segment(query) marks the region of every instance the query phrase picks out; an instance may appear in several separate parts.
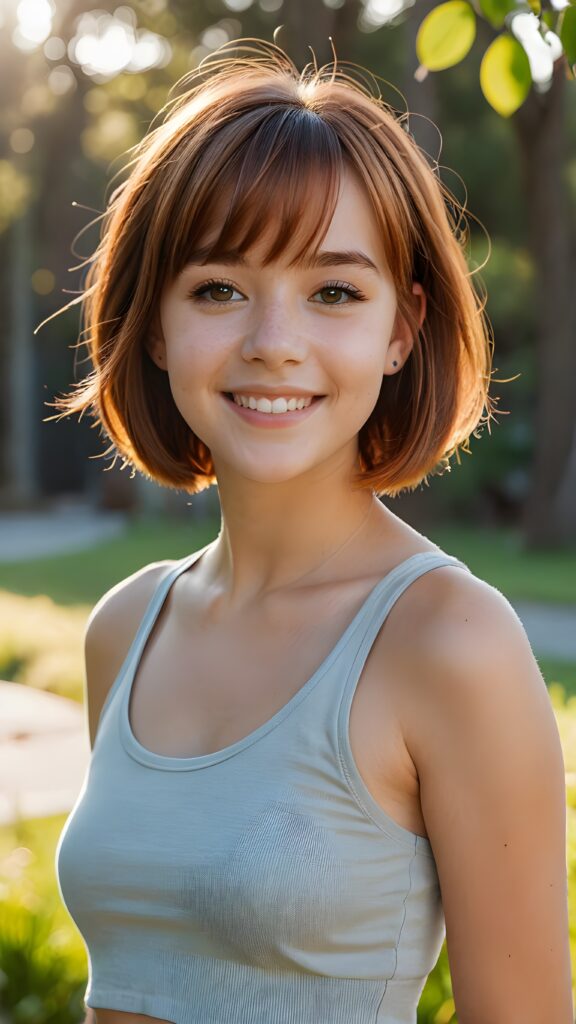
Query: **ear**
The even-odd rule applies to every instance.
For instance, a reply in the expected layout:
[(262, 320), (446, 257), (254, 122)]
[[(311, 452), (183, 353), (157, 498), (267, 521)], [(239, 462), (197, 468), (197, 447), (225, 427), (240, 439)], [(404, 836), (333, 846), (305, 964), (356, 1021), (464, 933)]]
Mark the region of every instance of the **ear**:
[(163, 335), (160, 323), (156, 320), (145, 343), (145, 347), (152, 361), (161, 369), (165, 371), (167, 370), (166, 346)]
[[(394, 325), (386, 357), (386, 365), (385, 374), (394, 374), (399, 372), (407, 361), (413, 346), (415, 339), (411, 326), (405, 317), (398, 312)], [(424, 321), (426, 314), (426, 296), (420, 283), (414, 281), (412, 289), (413, 300), (412, 304), (419, 331)]]

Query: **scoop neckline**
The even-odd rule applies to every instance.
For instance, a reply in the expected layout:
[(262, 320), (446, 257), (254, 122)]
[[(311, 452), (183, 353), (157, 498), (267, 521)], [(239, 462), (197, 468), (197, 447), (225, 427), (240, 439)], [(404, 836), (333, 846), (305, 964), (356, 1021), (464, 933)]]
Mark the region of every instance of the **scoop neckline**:
[(406, 558), (381, 578), (369, 592), (356, 613), (319, 666), (289, 700), (270, 718), (248, 734), (232, 744), (207, 754), (184, 757), (178, 757), (157, 753), (143, 746), (133, 732), (129, 717), (129, 705), (137, 668), (145, 645), (172, 585), (179, 576), (198, 561), (208, 548), (209, 544), (201, 550), (186, 558), (165, 579), (164, 584), (155, 596), (141, 625), (141, 634), (125, 669), (124, 691), (119, 714), (119, 726), (122, 743), (127, 753), (140, 764), (161, 770), (174, 771), (187, 771), (206, 768), (231, 758), (255, 743), (279, 725), (306, 697), (330, 668), (363, 620), (372, 603), (376, 600), (382, 589), (417, 559), (441, 558), (452, 563), (459, 562), (454, 556), (432, 551), (418, 552)]

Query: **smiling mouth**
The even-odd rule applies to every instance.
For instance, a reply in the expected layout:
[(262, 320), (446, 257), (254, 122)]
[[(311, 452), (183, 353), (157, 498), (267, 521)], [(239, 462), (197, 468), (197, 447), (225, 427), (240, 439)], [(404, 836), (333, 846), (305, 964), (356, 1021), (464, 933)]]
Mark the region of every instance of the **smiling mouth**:
[(236, 394), (231, 391), (223, 391), (223, 395), (242, 409), (271, 416), (284, 416), (288, 413), (297, 413), (309, 408), (313, 403), (326, 396), (321, 394), (304, 396), (304, 395), (267, 398), (262, 395), (254, 395)]

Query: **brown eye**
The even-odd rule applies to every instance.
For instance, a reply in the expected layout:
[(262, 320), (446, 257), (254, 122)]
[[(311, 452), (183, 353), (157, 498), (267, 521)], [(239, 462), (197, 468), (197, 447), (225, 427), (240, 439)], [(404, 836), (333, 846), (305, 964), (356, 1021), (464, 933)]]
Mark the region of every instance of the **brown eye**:
[[(349, 305), (351, 300), (363, 300), (365, 297), (362, 292), (350, 285), (343, 282), (330, 282), (321, 289), (315, 294), (325, 296), (327, 300), (320, 303), (326, 305)], [(343, 295), (347, 297), (345, 301), (340, 301)]]
[(322, 289), (320, 294), (324, 294), (328, 299), (328, 304), (338, 304), (338, 297), (345, 293), (342, 291), (344, 290), (336, 288), (329, 287)]
[(224, 280), (209, 280), (190, 292), (190, 297), (199, 302), (222, 304), (231, 304), (231, 295), (236, 292), (238, 295), (242, 295), (237, 290), (232, 283)]
[(212, 298), (216, 298), (217, 300), (229, 298), (229, 294), (223, 294), (226, 293), (232, 293), (233, 289), (229, 286), (225, 285), (211, 285), (207, 290), (211, 295)]

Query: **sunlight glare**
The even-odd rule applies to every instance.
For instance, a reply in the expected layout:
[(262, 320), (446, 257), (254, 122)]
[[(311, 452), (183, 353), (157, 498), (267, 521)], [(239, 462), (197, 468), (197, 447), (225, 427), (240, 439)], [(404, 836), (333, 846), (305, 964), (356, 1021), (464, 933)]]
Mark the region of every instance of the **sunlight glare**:
[(49, 0), (20, 0), (16, 9), (18, 23), (13, 34), (13, 41), (21, 50), (31, 50), (44, 43), (51, 33), (53, 17), (55, 12), (54, 4)]
[(76, 34), (70, 43), (69, 52), (72, 60), (81, 65), (85, 74), (106, 79), (113, 77), (122, 71), (139, 72), (157, 66), (165, 66), (173, 53), (167, 40), (148, 30), (136, 30), (134, 17), (128, 17), (127, 8), (118, 8), (114, 14), (108, 14), (99, 10), (85, 13), (79, 17), (76, 26)]
[(554, 62), (563, 52), (562, 44), (558, 36), (552, 31), (546, 31), (544, 39), (540, 33), (539, 26), (539, 20), (533, 13), (523, 12), (517, 14), (512, 18), (511, 25), (512, 32), (519, 41), (526, 52), (530, 65), (532, 80), (536, 86), (548, 86), (552, 79)]
[(368, 31), (374, 30), (394, 20), (397, 16), (415, 4), (415, 0), (367, 0), (361, 15), (361, 22), (360, 26), (363, 30)]

